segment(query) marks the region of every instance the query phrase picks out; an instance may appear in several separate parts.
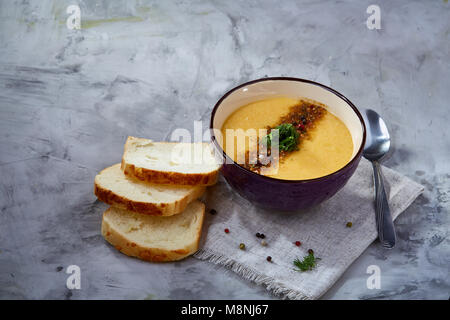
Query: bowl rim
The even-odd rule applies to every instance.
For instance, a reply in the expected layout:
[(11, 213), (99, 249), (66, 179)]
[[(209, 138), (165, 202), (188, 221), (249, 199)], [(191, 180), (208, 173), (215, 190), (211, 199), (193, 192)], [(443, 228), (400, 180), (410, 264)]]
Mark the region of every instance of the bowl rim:
[[(323, 84), (310, 80), (293, 77), (266, 77), (243, 83), (231, 89), (220, 98), (215, 105), (211, 113), (210, 124), (211, 140), (216, 148), (220, 151), (225, 159), (224, 165), (229, 164), (236, 166), (241, 170), (263, 180), (274, 182), (290, 184), (314, 182), (327, 180), (328, 178), (339, 175), (343, 171), (352, 165), (362, 154), (366, 139), (366, 127), (362, 115), (353, 103), (341, 93)], [(331, 92), (348, 104), (359, 118), (362, 128), (362, 140), (358, 151), (348, 163), (338, 170), (327, 175), (316, 178), (297, 180), (288, 180), (275, 178), (261, 175), (245, 168), (237, 163), (229, 157), (216, 140), (213, 124), (216, 112), (224, 100), (232, 93), (243, 87), (257, 83), (267, 81), (278, 81), (280, 80), (302, 82), (315, 85)], [(232, 163), (226, 161), (232, 160)]]

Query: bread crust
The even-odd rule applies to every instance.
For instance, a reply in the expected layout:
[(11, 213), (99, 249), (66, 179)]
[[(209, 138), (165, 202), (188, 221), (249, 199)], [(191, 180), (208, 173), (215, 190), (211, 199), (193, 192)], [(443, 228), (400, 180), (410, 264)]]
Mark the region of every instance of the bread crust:
[(186, 185), (209, 186), (216, 184), (219, 176), (219, 171), (215, 171), (207, 173), (197, 174), (187, 174), (178, 172), (162, 171), (158, 171), (145, 168), (138, 168), (131, 164), (128, 164), (122, 159), (121, 169), (123, 170), (124, 174), (131, 176), (138, 179), (142, 181), (149, 182), (157, 184), (174, 185)]
[(104, 238), (119, 251), (124, 254), (146, 261), (155, 262), (164, 262), (177, 261), (185, 258), (193, 254), (197, 251), (201, 235), (205, 211), (205, 207), (203, 203), (202, 208), (201, 220), (199, 223), (199, 227), (196, 234), (196, 241), (185, 246), (185, 247), (173, 250), (170, 250), (146, 246), (135, 243), (113, 228), (105, 217), (111, 208), (108, 208), (103, 214), (101, 231)]
[(220, 167), (213, 171), (205, 173), (186, 173), (167, 171), (159, 171), (146, 168), (136, 167), (132, 164), (126, 163), (125, 159), (125, 155), (127, 152), (129, 147), (129, 143), (134, 140), (138, 140), (141, 139), (129, 136), (125, 144), (121, 164), (121, 168), (124, 173), (140, 180), (157, 184), (176, 185), (186, 185), (209, 186), (216, 184), (219, 176), (219, 171)]
[[(95, 178), (94, 187), (94, 193), (100, 201), (104, 202), (112, 206), (147, 215), (164, 216), (171, 216), (183, 212), (189, 203), (203, 195), (207, 187), (201, 187), (195, 188), (192, 192), (181, 199), (172, 203), (155, 203), (135, 201), (124, 196), (117, 194), (110, 190), (100, 185)], [(103, 170), (109, 169), (107, 168)]]

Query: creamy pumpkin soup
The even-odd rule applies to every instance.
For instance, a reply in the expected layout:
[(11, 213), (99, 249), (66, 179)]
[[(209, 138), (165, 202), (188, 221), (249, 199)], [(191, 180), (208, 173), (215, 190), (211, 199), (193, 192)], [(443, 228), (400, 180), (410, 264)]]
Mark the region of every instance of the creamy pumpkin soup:
[[(287, 180), (299, 180), (316, 178), (324, 176), (334, 172), (346, 165), (351, 159), (353, 148), (352, 138), (349, 131), (342, 121), (328, 111), (324, 105), (314, 101), (303, 99), (294, 99), (286, 97), (280, 97), (255, 102), (241, 107), (228, 117), (221, 128), (223, 137), (222, 147), (228, 155), (241, 165), (254, 172), (275, 178)], [(272, 156), (272, 162), (264, 161)], [(270, 166), (274, 170), (263, 170)], [(248, 132), (254, 132), (255, 136), (249, 135)], [(252, 162), (252, 154), (257, 155)], [(271, 147), (276, 146), (275, 153)], [(262, 148), (266, 152), (261, 152)]]

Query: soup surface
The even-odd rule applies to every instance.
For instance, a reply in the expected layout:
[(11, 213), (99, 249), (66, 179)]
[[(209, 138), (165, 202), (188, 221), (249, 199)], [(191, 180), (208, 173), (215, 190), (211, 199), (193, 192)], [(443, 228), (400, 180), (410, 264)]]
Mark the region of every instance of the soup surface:
[[(346, 165), (351, 159), (353, 151), (353, 142), (350, 132), (342, 121), (326, 110), (326, 106), (313, 101), (313, 103), (323, 107), (321, 117), (314, 122), (308, 129), (307, 134), (300, 136), (296, 150), (280, 153), (279, 163), (277, 172), (260, 173), (270, 177), (287, 180), (299, 180), (316, 178), (324, 176), (334, 172)], [(232, 155), (233, 160), (237, 161), (239, 154), (242, 160), (243, 154), (249, 151), (249, 139), (245, 144), (237, 142), (238, 138), (234, 137), (235, 143), (227, 143), (227, 129), (241, 130), (255, 129), (257, 133), (259, 129), (273, 128), (285, 121), (290, 112), (304, 100), (280, 97), (253, 102), (241, 107), (228, 117), (222, 127), (223, 140), (222, 147), (228, 155)], [(245, 136), (243, 132), (239, 133)]]

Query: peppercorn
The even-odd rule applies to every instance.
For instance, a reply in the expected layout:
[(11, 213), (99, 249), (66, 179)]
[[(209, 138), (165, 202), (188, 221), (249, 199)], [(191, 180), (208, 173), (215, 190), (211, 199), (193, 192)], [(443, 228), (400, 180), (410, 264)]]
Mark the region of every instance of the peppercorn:
[(212, 215), (214, 215), (218, 212), (214, 209), (210, 209), (209, 213)]
[(225, 233), (229, 233), (230, 232), (228, 228), (225, 228), (224, 231)]
[(261, 240), (262, 239), (266, 238), (265, 237), (265, 236), (262, 232), (260, 235)]
[(310, 254), (314, 254), (314, 251), (312, 249), (308, 249), (308, 253)]
[(301, 120), (302, 124), (305, 124), (306, 122), (306, 118), (303, 116), (301, 116)]
[(295, 244), (296, 246), (300, 246), (301, 244), (301, 242), (300, 241), (296, 241)]
[(241, 250), (245, 250), (245, 244), (244, 243), (240, 243), (239, 247)]
[(267, 256), (266, 260), (269, 262), (273, 261), (272, 260), (272, 257), (271, 256)]
[(261, 237), (261, 234), (260, 233), (256, 233), (256, 237), (259, 238)]
[(347, 222), (346, 227), (351, 228), (352, 226), (352, 222)]

